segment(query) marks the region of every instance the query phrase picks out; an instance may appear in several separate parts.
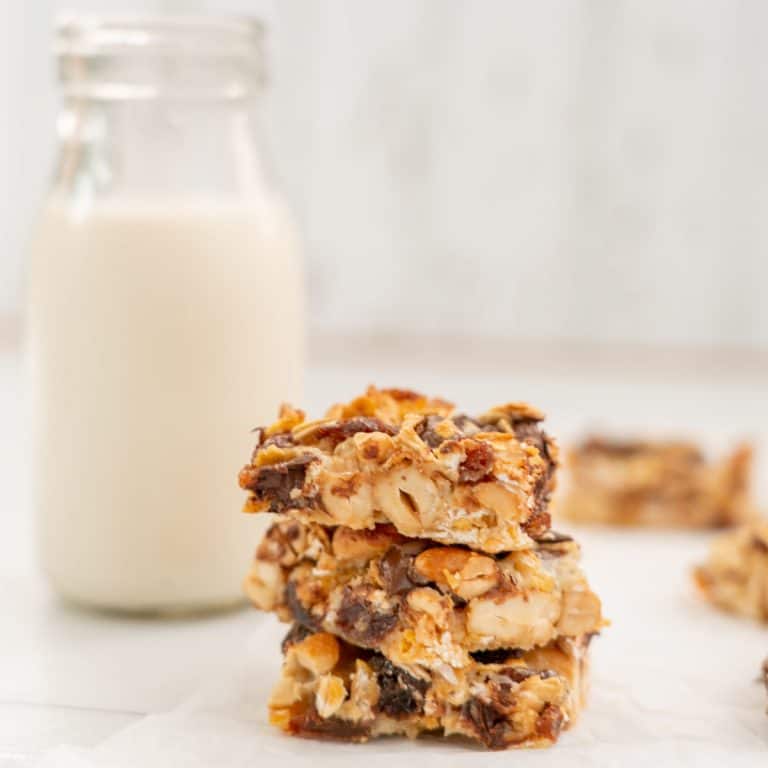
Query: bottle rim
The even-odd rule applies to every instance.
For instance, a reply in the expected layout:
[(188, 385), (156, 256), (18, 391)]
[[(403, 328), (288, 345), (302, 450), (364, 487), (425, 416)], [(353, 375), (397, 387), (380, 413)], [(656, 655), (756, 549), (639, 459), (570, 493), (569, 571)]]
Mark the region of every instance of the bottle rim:
[(129, 54), (134, 53), (144, 55), (153, 53), (200, 58), (209, 56), (231, 58), (251, 58), (260, 54), (265, 34), (264, 24), (257, 17), (212, 15), (169, 15), (157, 14), (135, 15), (110, 15), (69, 13), (65, 12), (56, 16), (54, 51), (59, 56), (71, 55), (80, 57)]
[[(258, 18), (248, 16), (144, 14), (140, 15), (63, 13), (56, 17), (53, 47), (64, 94), (78, 98), (112, 100), (139, 100), (160, 98), (205, 99), (239, 99), (245, 97), (252, 86), (263, 86), (266, 80), (263, 52), (265, 26)], [(152, 76), (153, 60), (169, 71), (176, 71), (178, 65), (191, 65), (197, 73), (206, 72), (203, 83), (187, 85), (186, 89), (157, 85)], [(108, 76), (104, 64), (109, 61), (125, 64), (131, 70)], [(229, 72), (223, 80), (216, 75), (218, 71)]]

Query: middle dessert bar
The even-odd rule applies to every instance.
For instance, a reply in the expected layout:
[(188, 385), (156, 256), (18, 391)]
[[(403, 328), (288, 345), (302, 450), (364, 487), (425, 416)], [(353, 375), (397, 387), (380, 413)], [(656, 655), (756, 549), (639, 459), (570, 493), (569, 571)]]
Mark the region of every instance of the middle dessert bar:
[(459, 544), (490, 553), (526, 549), (550, 527), (548, 504), (554, 485), (557, 451), (554, 443), (541, 428), (542, 413), (521, 402), (499, 406), (474, 419), (457, 413), (451, 404), (404, 390), (379, 390), (371, 387), (364, 396), (330, 409), (325, 419), (306, 421), (304, 413), (284, 406), (276, 423), (257, 432), (257, 444), (250, 463), (240, 473), (240, 486), (250, 492), (245, 511), (283, 513), (303, 521), (361, 529), (371, 528), (378, 523), (390, 523), (404, 536), (429, 539), (447, 544)]
[(331, 528), (285, 519), (271, 526), (260, 546), (245, 585), (253, 602), (261, 609), (275, 611), (284, 621), (296, 621), (315, 630), (329, 632), (357, 646), (378, 649), (395, 664), (409, 669), (417, 666), (434, 670), (464, 668), (500, 648), (530, 649), (562, 636), (576, 636), (598, 632), (604, 624), (600, 601), (590, 588), (579, 566), (579, 547), (570, 538), (549, 532), (530, 549), (491, 556), (455, 546), (445, 546), (418, 539), (406, 539), (390, 525), (380, 525), (368, 531), (342, 527)]

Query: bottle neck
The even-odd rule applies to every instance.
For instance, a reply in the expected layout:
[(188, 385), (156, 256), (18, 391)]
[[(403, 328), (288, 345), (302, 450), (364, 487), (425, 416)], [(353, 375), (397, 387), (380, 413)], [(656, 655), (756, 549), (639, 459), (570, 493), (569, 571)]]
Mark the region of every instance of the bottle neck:
[(167, 99), (98, 100), (69, 96), (63, 101), (58, 120), (59, 156), (54, 187), (57, 193), (74, 199), (81, 204), (93, 204), (101, 200), (121, 198), (217, 198), (225, 201), (249, 198), (260, 194), (265, 185), (263, 161), (258, 134), (257, 112), (252, 102), (243, 100)]
[(148, 19), (78, 19), (60, 24), (57, 49), (62, 101), (57, 126), (60, 150), (54, 186), (55, 193), (84, 206), (119, 198), (215, 198), (223, 201), (238, 200), (261, 194), (265, 187), (255, 99), (261, 87), (260, 28), (247, 20), (213, 22), (209, 20), (161, 18)]

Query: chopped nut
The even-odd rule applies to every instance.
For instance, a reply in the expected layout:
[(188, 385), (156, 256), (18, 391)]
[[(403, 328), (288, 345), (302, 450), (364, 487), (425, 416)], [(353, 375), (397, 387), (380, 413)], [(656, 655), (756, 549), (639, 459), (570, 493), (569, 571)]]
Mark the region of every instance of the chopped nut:
[(285, 582), (283, 571), (279, 564), (257, 560), (252, 565), (243, 585), (244, 590), (249, 599), (261, 610), (270, 611), (274, 610)]
[(350, 693), (349, 698), (344, 708), (344, 714), (354, 721), (370, 721), (374, 716), (374, 709), (379, 699), (379, 687), (377, 683), (376, 676), (370, 666), (364, 661), (360, 659), (355, 659), (355, 670), (351, 676)]
[(588, 589), (575, 589), (564, 592), (562, 599), (561, 615), (557, 625), (557, 632), (562, 635), (574, 636), (589, 632), (595, 631), (594, 628), (602, 623), (601, 615), (602, 611), (601, 602), (597, 595)]
[(556, 588), (556, 580), (547, 570), (543, 568), (540, 556), (535, 552), (525, 550), (510, 553), (498, 562), (501, 571), (511, 578), (513, 582), (518, 585), (522, 584), (527, 588), (545, 591), (551, 591)]
[[(337, 477), (332, 484), (323, 482), (321, 496), (323, 506), (334, 522), (339, 525), (361, 527), (361, 521), (372, 522), (373, 496), (373, 490), (368, 482), (349, 482), (356, 476), (352, 474), (346, 474)], [(345, 480), (348, 484), (344, 485)]]
[(330, 674), (325, 674), (319, 678), (317, 688), (315, 699), (315, 705), (318, 712), (321, 717), (326, 718), (332, 717), (341, 707), (347, 695), (347, 693), (344, 683), (341, 678)]
[(415, 572), (423, 578), (451, 591), (462, 599), (467, 600), (482, 594), (496, 586), (499, 578), (499, 569), (492, 558), (464, 549), (453, 547), (435, 547), (426, 550), (417, 556), (413, 565)]
[(289, 432), (299, 424), (303, 422), (305, 418), (305, 413), (299, 409), (295, 409), (288, 404), (281, 404), (279, 411), (279, 417), (276, 422), (264, 430), (265, 437), (269, 437), (280, 433)]
[(386, 552), (390, 547), (403, 541), (402, 537), (393, 526), (379, 525), (372, 529), (356, 530), (342, 526), (335, 529), (332, 540), (332, 547), (334, 555), (341, 560), (369, 560)]
[(414, 467), (405, 465), (394, 469), (387, 475), (383, 476), (376, 482), (373, 501), (376, 509), (387, 509), (389, 518), (400, 532), (407, 536), (416, 536), (423, 528), (432, 524), (439, 509), (439, 496), (434, 482)]
[(534, 592), (526, 596), (521, 595), (499, 599), (481, 597), (471, 601), (468, 607), (467, 622), (467, 629), (476, 635), (490, 638), (496, 647), (504, 646), (528, 648), (549, 642), (555, 636), (555, 626), (560, 614), (560, 602), (556, 594)]
[(301, 666), (318, 676), (331, 671), (338, 662), (340, 650), (337, 639), (329, 633), (317, 633), (290, 647), (288, 656), (292, 655)]

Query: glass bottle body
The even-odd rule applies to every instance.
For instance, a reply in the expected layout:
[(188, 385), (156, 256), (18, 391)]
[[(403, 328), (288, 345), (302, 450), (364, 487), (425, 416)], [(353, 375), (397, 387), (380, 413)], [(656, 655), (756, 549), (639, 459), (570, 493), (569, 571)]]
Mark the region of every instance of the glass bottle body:
[(241, 601), (240, 583), (260, 534), (260, 522), (239, 513), (243, 499), (235, 478), (250, 449), (249, 427), (271, 420), (280, 401), (300, 398), (303, 367), (303, 284), (294, 231), (287, 210), (266, 179), (254, 130), (251, 64), (245, 44), (239, 57), (210, 60), (216, 47), (193, 54), (178, 43), (206, 30), (203, 21), (191, 30), (166, 29), (162, 49), (151, 41), (143, 51), (104, 50), (91, 40), (86, 54), (71, 44), (63, 104), (58, 123), (60, 148), (56, 176), (32, 242), (29, 314), (29, 348), (36, 427), (36, 495), (42, 563), (55, 589), (74, 601), (111, 609), (160, 612), (214, 608)]

